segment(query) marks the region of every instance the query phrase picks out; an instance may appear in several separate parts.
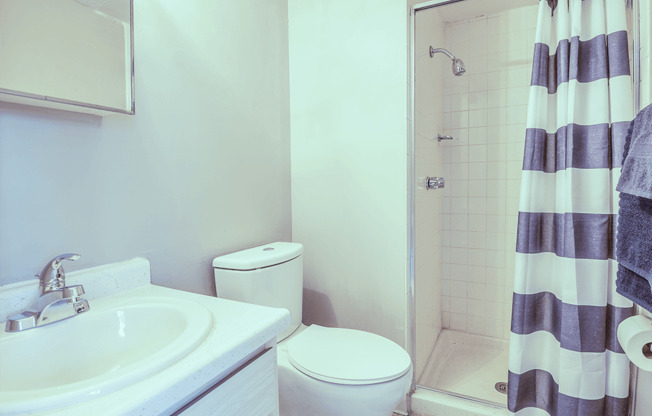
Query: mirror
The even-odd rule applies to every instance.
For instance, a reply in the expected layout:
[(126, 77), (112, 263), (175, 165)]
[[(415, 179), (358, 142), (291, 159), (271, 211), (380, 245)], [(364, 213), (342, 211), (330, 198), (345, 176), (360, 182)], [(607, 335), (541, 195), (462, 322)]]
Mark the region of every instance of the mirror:
[(104, 115), (112, 112), (134, 114), (133, 49), (133, 6), (131, 0), (0, 0), (0, 100), (4, 101)]

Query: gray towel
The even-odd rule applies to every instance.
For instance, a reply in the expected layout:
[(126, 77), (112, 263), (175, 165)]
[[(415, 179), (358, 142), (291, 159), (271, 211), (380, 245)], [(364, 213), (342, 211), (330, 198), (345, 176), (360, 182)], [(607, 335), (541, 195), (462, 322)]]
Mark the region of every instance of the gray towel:
[(630, 127), (631, 132), (628, 136), (625, 146), (625, 150), (622, 171), (616, 190), (622, 192), (641, 197), (652, 199), (652, 103), (642, 110), (633, 121)]
[(620, 196), (617, 235), (617, 259), (619, 264), (644, 278), (652, 285), (652, 200), (635, 196), (621, 192)]
[(619, 205), (616, 254), (618, 263), (617, 282), (617, 292), (652, 312), (652, 198), (652, 150), (652, 104), (640, 112), (630, 126), (626, 137), (621, 178), (616, 189), (621, 191)]
[(620, 195), (617, 231), (617, 241), (616, 250), (618, 265), (616, 285), (616, 291), (620, 294), (652, 312), (652, 205), (652, 200), (631, 195), (622, 192)]
[(647, 281), (638, 275), (619, 264), (617, 274), (617, 292), (627, 298), (643, 307), (652, 313), (652, 292)]

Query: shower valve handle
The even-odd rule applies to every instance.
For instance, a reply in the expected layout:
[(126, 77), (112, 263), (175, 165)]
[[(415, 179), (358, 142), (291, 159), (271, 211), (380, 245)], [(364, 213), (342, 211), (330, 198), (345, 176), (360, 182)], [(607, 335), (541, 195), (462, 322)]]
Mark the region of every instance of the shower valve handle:
[(442, 177), (427, 177), (425, 182), (427, 191), (428, 190), (433, 189), (440, 189), (445, 187), (445, 179)]

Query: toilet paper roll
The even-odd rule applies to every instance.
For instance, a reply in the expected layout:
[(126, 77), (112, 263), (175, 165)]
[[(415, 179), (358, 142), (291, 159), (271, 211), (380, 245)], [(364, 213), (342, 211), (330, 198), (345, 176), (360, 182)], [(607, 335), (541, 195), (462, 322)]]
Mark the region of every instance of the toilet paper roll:
[(652, 320), (642, 315), (637, 315), (623, 320), (619, 325), (617, 331), (617, 337), (624, 351), (632, 363), (641, 369), (647, 371), (652, 371), (652, 352), (649, 350), (652, 345)]

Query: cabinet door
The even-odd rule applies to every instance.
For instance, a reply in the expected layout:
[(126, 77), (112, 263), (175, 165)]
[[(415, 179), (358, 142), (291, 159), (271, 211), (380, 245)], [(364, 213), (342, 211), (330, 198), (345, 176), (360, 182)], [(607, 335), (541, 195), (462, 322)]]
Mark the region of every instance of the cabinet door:
[(184, 407), (175, 413), (175, 415), (192, 416), (205, 416), (209, 415), (230, 416), (259, 416), (278, 415), (278, 379), (276, 355), (276, 348), (270, 348), (253, 358), (228, 376), (210, 388)]

